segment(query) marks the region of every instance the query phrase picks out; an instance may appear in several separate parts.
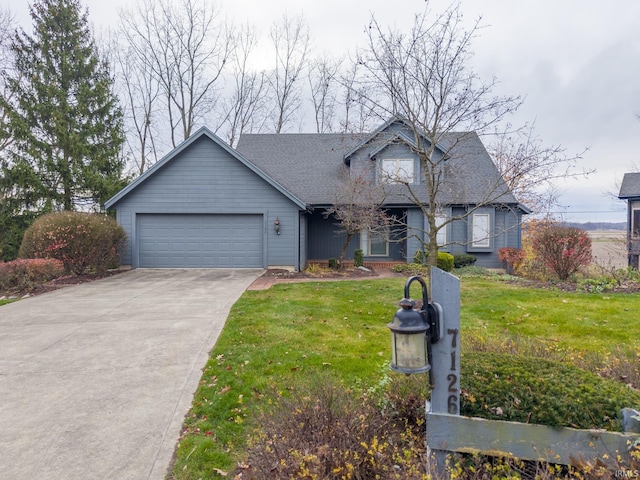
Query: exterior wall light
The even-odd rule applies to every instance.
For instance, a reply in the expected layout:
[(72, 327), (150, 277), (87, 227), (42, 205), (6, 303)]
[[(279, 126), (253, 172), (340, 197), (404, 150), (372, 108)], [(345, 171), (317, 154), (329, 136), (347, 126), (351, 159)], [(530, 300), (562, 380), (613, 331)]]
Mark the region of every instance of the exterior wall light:
[[(392, 322), (388, 324), (392, 338), (392, 362), (390, 366), (392, 370), (407, 374), (424, 373), (431, 370), (431, 344), (435, 343), (440, 339), (441, 331), (440, 324), (443, 318), (441, 305), (428, 301), (427, 288), (426, 284), (421, 277), (415, 276), (408, 279), (405, 286), (404, 297), (398, 304), (401, 308), (396, 313)], [(419, 282), (422, 286), (423, 302), (420, 310), (414, 309), (416, 302), (410, 299), (410, 285), (415, 281)]]
[(280, 222), (278, 217), (277, 216), (274, 222), (274, 228), (277, 235), (280, 235)]

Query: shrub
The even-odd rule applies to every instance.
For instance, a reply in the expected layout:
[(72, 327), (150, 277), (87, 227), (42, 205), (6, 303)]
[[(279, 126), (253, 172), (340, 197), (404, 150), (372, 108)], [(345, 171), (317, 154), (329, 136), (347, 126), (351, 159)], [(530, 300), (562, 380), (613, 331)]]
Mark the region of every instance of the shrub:
[(476, 263), (477, 259), (476, 255), (466, 254), (457, 254), (453, 256), (454, 258), (454, 268), (462, 268), (472, 266)]
[(427, 255), (423, 250), (420, 249), (415, 252), (414, 256), (413, 263), (421, 265), (423, 265), (426, 263)]
[(364, 265), (363, 253), (363, 249), (356, 249), (354, 252), (354, 265), (355, 267), (359, 267)]
[(329, 258), (328, 261), (328, 266), (329, 268), (334, 270), (338, 270), (340, 264), (338, 259), (333, 258)]
[(533, 240), (540, 232), (548, 226), (555, 224), (546, 220), (530, 220), (523, 225), (522, 248), (524, 255), (524, 260), (515, 273), (522, 277), (543, 281), (549, 281), (553, 273), (546, 267), (544, 263), (537, 255), (533, 247)]
[[(613, 431), (621, 431), (619, 419), (620, 411), (623, 407), (640, 408), (640, 393), (619, 382), (605, 379), (574, 366), (541, 358), (519, 356), (503, 353), (468, 352), (463, 354), (461, 365), (461, 415), (557, 426), (568, 426), (584, 429), (602, 428)], [(499, 407), (502, 415), (496, 414)]]
[(0, 290), (7, 291), (13, 291), (28, 292), (33, 290), (38, 285), (60, 276), (64, 273), (64, 268), (63, 264), (60, 260), (52, 259), (19, 259), (9, 262), (0, 263)]
[(104, 215), (65, 211), (48, 214), (39, 217), (25, 233), (20, 250), (20, 258), (53, 258), (62, 261), (66, 270), (76, 274), (82, 274), (92, 272), (101, 272), (118, 265), (119, 254), (126, 241), (126, 234), (114, 219)]
[(532, 239), (532, 245), (534, 252), (546, 266), (552, 270), (561, 281), (566, 280), (584, 266), (588, 265), (591, 261), (591, 241), (585, 231), (577, 228), (552, 224), (540, 229)]
[(447, 272), (451, 272), (454, 267), (454, 258), (451, 254), (444, 252), (438, 252), (437, 264), (437, 268)]
[(526, 255), (524, 250), (516, 248), (504, 247), (498, 250), (498, 259), (504, 263), (507, 273), (512, 274), (516, 273), (520, 268), (525, 260)]
[(286, 478), (348, 478), (358, 479), (389, 478), (418, 479), (426, 477), (426, 463), (424, 439), (424, 402), (422, 402), (421, 422), (413, 426), (406, 419), (389, 416), (379, 409), (370, 396), (358, 397), (344, 386), (329, 377), (315, 380), (310, 387), (297, 387), (290, 398), (279, 397), (273, 402), (276, 407), (264, 414), (260, 422), (261, 428), (250, 441), (247, 464), (243, 463), (239, 467), (243, 479)]

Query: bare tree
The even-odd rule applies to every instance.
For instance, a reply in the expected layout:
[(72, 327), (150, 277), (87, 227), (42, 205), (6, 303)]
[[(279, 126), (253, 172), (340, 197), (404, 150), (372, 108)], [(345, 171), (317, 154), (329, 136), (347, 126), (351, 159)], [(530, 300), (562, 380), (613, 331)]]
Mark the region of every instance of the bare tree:
[(385, 213), (382, 206), (386, 197), (384, 185), (376, 184), (364, 175), (352, 175), (345, 170), (341, 187), (337, 191), (334, 204), (324, 212), (325, 219), (332, 216), (339, 222), (341, 233), (345, 233), (345, 239), (338, 261), (342, 263), (352, 238), (364, 230), (383, 230), (391, 224), (393, 219)]
[(275, 51), (275, 65), (270, 84), (275, 103), (273, 117), (275, 133), (280, 133), (294, 120), (300, 109), (302, 103), (301, 96), (300, 79), (307, 62), (307, 56), (310, 45), (309, 27), (302, 15), (292, 18), (285, 13), (280, 20), (275, 22), (271, 29), (271, 37)]
[(139, 51), (129, 45), (122, 45), (112, 42), (112, 62), (116, 71), (116, 78), (125, 112), (126, 156), (133, 158), (136, 166), (136, 173), (140, 175), (158, 160), (158, 151), (156, 145), (156, 138), (159, 134), (158, 129), (160, 123), (157, 115), (161, 87), (148, 63), (139, 55)]
[[(455, 162), (453, 156), (465, 156), (464, 150), (457, 148), (464, 137), (451, 135), (458, 131), (486, 131), (503, 120), (505, 116), (518, 108), (520, 101), (514, 97), (501, 97), (493, 95), (496, 79), (484, 83), (470, 68), (471, 43), (479, 28), (479, 20), (468, 30), (464, 28), (459, 5), (453, 5), (431, 21), (427, 11), (415, 17), (411, 30), (406, 34), (393, 30), (386, 30), (373, 17), (367, 31), (367, 47), (359, 53), (358, 62), (362, 72), (357, 85), (365, 105), (385, 116), (398, 116), (404, 119), (411, 137), (408, 143), (418, 158), (422, 173), (421, 188), (426, 188), (426, 199), (417, 192), (412, 183), (401, 176), (394, 182), (404, 186), (404, 195), (422, 210), (428, 225), (423, 234), (429, 240), (420, 240), (428, 253), (428, 263), (435, 266), (438, 249), (438, 232), (449, 223), (464, 219), (481, 206), (498, 202), (507, 191), (504, 181), (500, 178), (491, 179), (496, 183), (485, 187), (486, 196), (467, 208), (462, 216), (452, 216), (444, 222), (440, 221), (444, 197), (450, 202), (453, 194), (463, 198), (464, 188), (459, 186), (464, 176), (461, 171), (465, 164), (462, 158)], [(451, 175), (446, 174), (454, 165), (458, 192), (449, 191)], [(447, 144), (444, 156), (437, 153), (437, 148)], [(471, 180), (473, 172), (468, 172), (467, 177)]]
[(497, 133), (497, 141), (491, 147), (491, 152), (494, 162), (509, 188), (514, 193), (521, 203), (525, 205), (532, 211), (546, 217), (550, 216), (552, 211), (558, 206), (558, 194), (554, 182), (559, 179), (573, 179), (587, 176), (595, 171), (582, 168), (578, 168), (578, 162), (586, 150), (576, 155), (567, 155), (566, 150), (558, 145), (546, 146), (540, 138), (534, 134), (534, 125), (526, 125), (513, 131), (509, 124)]
[(358, 76), (362, 68), (358, 61), (353, 61), (345, 73), (340, 77), (341, 95), (343, 110), (339, 121), (340, 125), (340, 131), (343, 133), (357, 133), (368, 131), (374, 122), (380, 123), (381, 117), (376, 112), (374, 107), (378, 102), (372, 101), (371, 92), (365, 94), (364, 86), (358, 82)]
[(334, 60), (326, 54), (310, 63), (308, 79), (309, 79), (311, 98), (314, 109), (314, 114), (317, 133), (329, 133), (333, 131), (337, 108), (338, 84), (337, 78), (340, 68), (342, 62)]
[(234, 65), (232, 75), (234, 82), (233, 91), (228, 99), (223, 100), (223, 123), (228, 129), (227, 137), (229, 145), (234, 146), (241, 134), (246, 132), (251, 133), (259, 133), (263, 130), (266, 120), (268, 78), (266, 72), (252, 70), (250, 66), (252, 54), (258, 43), (255, 27), (247, 25), (240, 29), (236, 38), (236, 51), (234, 57)]
[(221, 87), (223, 71), (232, 53), (233, 47), (231, 28), (220, 17), (219, 10), (206, 0), (141, 0), (136, 10), (121, 13), (122, 34), (138, 57), (145, 60), (147, 66), (161, 86), (168, 120), (172, 147), (189, 137), (197, 123), (203, 121), (216, 105), (217, 91)]

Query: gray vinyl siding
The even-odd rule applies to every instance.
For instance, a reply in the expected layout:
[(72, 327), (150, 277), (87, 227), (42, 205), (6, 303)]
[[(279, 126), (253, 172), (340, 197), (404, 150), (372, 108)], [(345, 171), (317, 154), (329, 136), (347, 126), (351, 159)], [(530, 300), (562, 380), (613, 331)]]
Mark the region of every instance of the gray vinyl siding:
[[(264, 218), (263, 233), (264, 252), (262, 266), (292, 266), (299, 269), (299, 207), (217, 144), (204, 136), (191, 144), (115, 204), (118, 220), (128, 234), (129, 240), (128, 245), (122, 257), (122, 263), (137, 267), (139, 263), (137, 215), (152, 213), (173, 214), (247, 214), (260, 215)], [(280, 223), (280, 236), (275, 233), (274, 222), (277, 217)]]
[(299, 268), (302, 269), (306, 266), (307, 262), (307, 238), (308, 220), (308, 216), (305, 212), (301, 212), (299, 216), (299, 249)]
[[(308, 217), (308, 223), (307, 250), (308, 260), (326, 260), (330, 258), (338, 258), (343, 247), (346, 236), (345, 232), (340, 232), (340, 227), (337, 221), (332, 218), (323, 218), (322, 210), (318, 209)], [(359, 235), (354, 235), (350, 242), (345, 257), (347, 259), (352, 259), (355, 249), (359, 248), (360, 242)]]
[(409, 226), (407, 242), (407, 262), (413, 261), (416, 252), (423, 249), (423, 244), (421, 240), (424, 239), (424, 216), (422, 211), (416, 207), (407, 209), (407, 225)]
[[(491, 209), (493, 217), (493, 236), (491, 240), (491, 247), (485, 251), (479, 251), (470, 247), (469, 227), (470, 217), (453, 222), (447, 228), (447, 241), (449, 245), (440, 249), (453, 255), (466, 254), (471, 254), (477, 257), (476, 265), (488, 268), (503, 268), (502, 262), (498, 261), (498, 250), (503, 247), (521, 248), (521, 230), (519, 226), (521, 219), (521, 212), (508, 209)], [(407, 214), (407, 223), (414, 228), (413, 232), (418, 238), (408, 238), (408, 261), (412, 260), (416, 251), (422, 247), (419, 238), (425, 239), (426, 226), (422, 212), (416, 208), (409, 208)], [(466, 212), (466, 208), (456, 207), (450, 210), (452, 216), (463, 216)], [(485, 207), (484, 211), (489, 209)]]

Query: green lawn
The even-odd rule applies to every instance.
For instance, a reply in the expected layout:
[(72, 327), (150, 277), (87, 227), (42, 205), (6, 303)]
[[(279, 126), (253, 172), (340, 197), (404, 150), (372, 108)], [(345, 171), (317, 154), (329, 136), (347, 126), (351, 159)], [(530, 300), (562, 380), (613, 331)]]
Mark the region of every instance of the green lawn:
[(554, 345), (558, 348), (587, 352), (604, 352), (617, 347), (633, 349), (640, 346), (640, 324), (635, 313), (640, 307), (640, 294), (606, 294), (569, 293), (556, 290), (527, 288), (494, 280), (474, 278), (462, 280), (461, 308), (462, 326), (467, 336), (501, 338), (507, 336), (518, 337), (549, 346)]
[[(379, 381), (390, 357), (390, 334), (385, 324), (391, 321), (398, 301), (402, 297), (405, 278), (357, 281), (279, 284), (268, 291), (247, 291), (234, 306), (206, 367), (181, 439), (173, 472), (175, 479), (215, 478), (217, 470), (230, 472), (241, 455), (259, 409), (271, 400), (273, 392), (287, 393), (291, 386), (319, 372), (329, 372), (355, 388), (365, 388)], [(601, 353), (622, 347), (632, 350), (640, 347), (640, 323), (633, 319), (640, 305), (638, 294), (586, 294), (527, 288), (486, 278), (463, 278), (462, 283), (462, 341), (499, 343), (510, 337), (525, 338), (530, 342), (548, 348), (589, 353)]]

